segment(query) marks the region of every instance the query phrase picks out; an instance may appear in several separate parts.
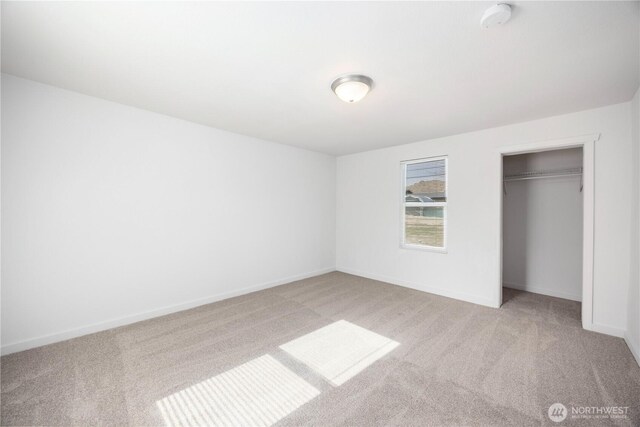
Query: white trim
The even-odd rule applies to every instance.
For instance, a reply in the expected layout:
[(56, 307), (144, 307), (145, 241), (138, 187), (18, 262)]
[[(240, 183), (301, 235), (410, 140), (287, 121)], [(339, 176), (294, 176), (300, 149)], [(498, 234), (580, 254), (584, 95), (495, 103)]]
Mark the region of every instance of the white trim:
[(405, 202), (404, 205), (406, 207), (446, 207), (448, 203), (444, 202)]
[[(448, 188), (448, 155), (441, 155), (424, 158), (401, 161), (400, 164), (401, 171), (400, 175), (401, 179), (400, 200), (400, 249), (416, 250), (440, 253), (447, 253), (448, 216), (447, 207), (449, 197)], [(445, 176), (445, 190), (446, 202), (434, 202), (430, 203), (424, 202), (406, 202), (406, 166), (412, 164), (422, 163), (439, 160), (444, 160)], [(405, 207), (443, 207), (443, 247), (405, 243)]]
[(437, 155), (435, 156), (423, 157), (415, 159), (405, 160), (401, 161), (401, 163), (405, 165), (407, 164), (411, 164), (422, 163), (428, 161), (430, 161), (445, 160), (445, 164), (447, 159), (448, 155)]
[[(522, 154), (540, 152), (560, 149), (581, 147), (588, 143), (593, 143), (598, 141), (600, 137), (599, 132), (594, 134), (591, 134), (574, 137), (541, 141), (509, 146), (503, 147), (500, 148), (500, 153), (512, 155), (517, 154)], [(583, 173), (584, 171), (584, 164), (583, 166)]]
[(595, 207), (595, 143), (599, 138), (599, 134), (590, 141), (583, 144), (583, 174), (582, 178), (583, 186), (583, 271), (582, 325), (584, 329), (591, 329), (594, 324), (593, 312), (594, 272)]
[(629, 337), (625, 331), (624, 338), (624, 339), (631, 352), (639, 366), (640, 366), (640, 348), (636, 348)]
[(277, 280), (243, 288), (235, 291), (222, 293), (203, 298), (122, 317), (92, 324), (48, 335), (3, 345), (0, 350), (2, 355), (9, 354), (90, 334), (122, 326), (181, 311), (246, 294), (304, 279), (335, 271), (335, 267), (330, 267), (319, 270), (292, 276)]
[(552, 289), (536, 286), (519, 284), (504, 282), (503, 287), (534, 293), (539, 294), (580, 302), (582, 298), (582, 294), (573, 294)]
[(347, 268), (336, 267), (337, 271), (378, 281), (384, 282), (395, 285), (445, 297), (456, 299), (493, 308), (498, 308), (500, 307), (495, 305), (492, 299), (479, 295), (475, 295), (463, 292), (429, 286), (422, 283), (400, 280), (382, 275), (367, 273)]
[(440, 253), (444, 254), (448, 253), (448, 249), (441, 247), (437, 247), (424, 245), (412, 244), (408, 244), (404, 243), (400, 248), (402, 250), (425, 251), (425, 252)]
[(597, 323), (592, 323), (591, 326), (590, 331), (600, 333), (617, 337), (624, 338), (626, 331), (622, 329), (615, 327), (610, 326)]
[[(552, 150), (579, 147), (583, 148), (583, 263), (582, 286), (582, 325), (584, 329), (597, 331), (593, 319), (593, 280), (594, 248), (595, 170), (595, 142), (599, 140), (601, 134), (598, 133), (567, 138), (535, 142), (499, 148), (498, 153), (500, 161), (499, 178), (496, 188), (500, 193), (499, 218), (499, 233), (498, 233), (500, 253), (497, 265), (499, 281), (495, 304), (502, 305), (502, 271), (503, 249), (502, 244), (503, 220), (502, 215), (503, 193), (503, 177), (502, 167), (504, 155), (531, 153)], [(600, 331), (609, 335), (620, 336), (621, 330), (599, 325)]]

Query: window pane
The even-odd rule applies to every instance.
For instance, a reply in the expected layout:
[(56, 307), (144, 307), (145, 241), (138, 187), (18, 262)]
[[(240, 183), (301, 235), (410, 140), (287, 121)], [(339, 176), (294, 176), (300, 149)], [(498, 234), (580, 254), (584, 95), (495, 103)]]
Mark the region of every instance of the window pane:
[(446, 202), (446, 186), (445, 159), (435, 160), (409, 164), (406, 165), (406, 189), (405, 202)]
[(444, 207), (405, 207), (405, 243), (438, 247), (444, 247)]

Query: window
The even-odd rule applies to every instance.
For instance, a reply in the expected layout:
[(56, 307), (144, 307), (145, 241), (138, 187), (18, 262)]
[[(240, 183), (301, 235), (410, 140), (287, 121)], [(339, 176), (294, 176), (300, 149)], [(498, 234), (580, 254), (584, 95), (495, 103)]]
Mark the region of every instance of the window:
[(403, 183), (402, 216), (402, 247), (408, 247), (445, 249), (446, 245), (447, 173), (447, 159), (442, 157), (402, 162)]

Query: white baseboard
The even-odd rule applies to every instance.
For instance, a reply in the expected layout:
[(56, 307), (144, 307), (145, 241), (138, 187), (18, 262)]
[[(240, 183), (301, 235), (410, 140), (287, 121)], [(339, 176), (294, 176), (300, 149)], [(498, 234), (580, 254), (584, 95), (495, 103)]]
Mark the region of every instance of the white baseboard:
[(639, 366), (640, 366), (640, 348), (636, 347), (626, 333), (625, 334), (624, 339), (631, 352)]
[(624, 338), (626, 331), (623, 329), (593, 322), (589, 330), (600, 333), (617, 337)]
[(2, 355), (9, 354), (90, 334), (173, 313), (208, 304), (230, 298), (304, 279), (335, 271), (335, 267), (329, 267), (320, 270), (288, 277), (277, 280), (243, 288), (239, 290), (218, 294), (203, 298), (139, 313), (67, 330), (52, 334), (3, 345), (0, 350)]
[(582, 294), (573, 294), (560, 291), (554, 289), (538, 287), (529, 285), (524, 285), (504, 282), (503, 286), (508, 288), (530, 292), (554, 297), (576, 301), (580, 302), (582, 299)]
[(367, 273), (347, 268), (336, 267), (336, 270), (345, 273), (367, 278), (421, 291), (438, 295), (477, 304), (494, 308), (498, 308), (498, 305), (491, 299), (480, 296), (426, 285), (422, 283), (418, 283), (402, 280), (381, 275)]

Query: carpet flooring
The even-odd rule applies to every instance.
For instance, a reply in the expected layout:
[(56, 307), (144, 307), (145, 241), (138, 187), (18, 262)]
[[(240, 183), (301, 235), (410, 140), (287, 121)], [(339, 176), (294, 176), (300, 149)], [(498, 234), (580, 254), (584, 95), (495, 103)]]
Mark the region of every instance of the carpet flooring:
[[(551, 425), (599, 426), (608, 425), (640, 426), (640, 369), (622, 339), (583, 330), (580, 326), (580, 303), (505, 288), (503, 308), (493, 309), (346, 274), (335, 272), (158, 318), (1, 357), (1, 425), (222, 425), (355, 426), (390, 425), (403, 426), (480, 425), (528, 426)], [(555, 403), (562, 403), (569, 413), (560, 424), (549, 419), (548, 408)], [(603, 416), (601, 407), (620, 407), (618, 417)]]

